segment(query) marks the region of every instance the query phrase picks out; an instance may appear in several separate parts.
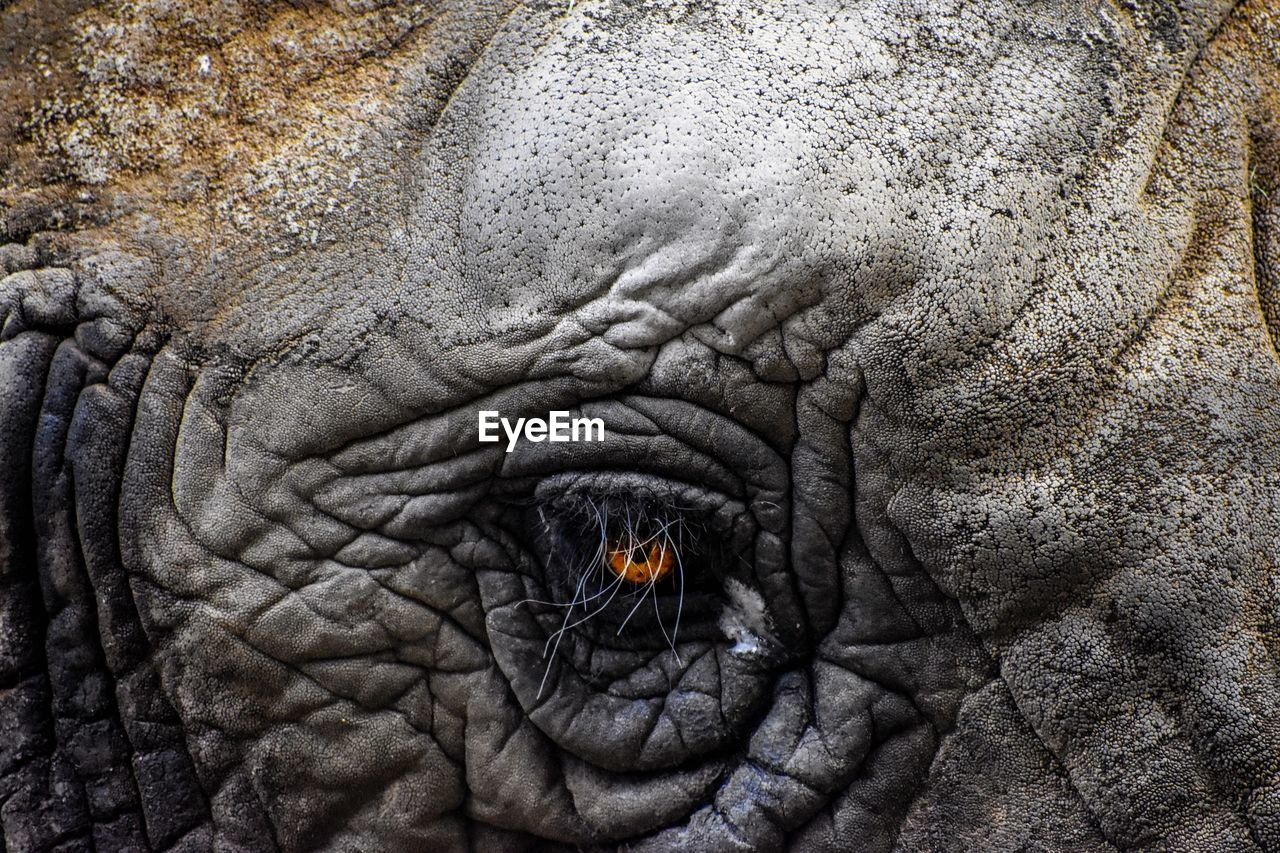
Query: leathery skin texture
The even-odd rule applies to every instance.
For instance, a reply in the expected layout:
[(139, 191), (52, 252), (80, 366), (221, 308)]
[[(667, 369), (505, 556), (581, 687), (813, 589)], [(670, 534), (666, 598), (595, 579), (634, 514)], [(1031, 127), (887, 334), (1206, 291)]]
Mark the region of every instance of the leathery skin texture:
[[(1280, 39), (1280, 6), (1270, 0), (1036, 0), (389, 2), (385, 0), (11, 0), (0, 5), (0, 825), (3, 850), (1280, 851)], [(537, 418), (558, 410), (604, 422), (603, 441), (480, 443), (478, 413)]]

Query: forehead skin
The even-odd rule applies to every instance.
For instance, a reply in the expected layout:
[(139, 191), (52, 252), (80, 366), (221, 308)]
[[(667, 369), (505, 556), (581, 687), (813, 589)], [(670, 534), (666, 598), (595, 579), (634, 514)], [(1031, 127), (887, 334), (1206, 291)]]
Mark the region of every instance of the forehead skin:
[[(316, 345), (351, 360), (351, 344), (384, 336), (369, 327), (393, 317), (397, 354), (371, 354), (369, 373), (398, 374), (456, 370), (494, 387), (547, 370), (608, 382), (619, 374), (618, 358), (641, 367), (655, 347), (685, 334), (720, 353), (743, 355), (763, 379), (814, 378), (831, 351), (852, 345), (855, 330), (888, 309), (933, 313), (930, 347), (943, 349), (999, 331), (1025, 302), (1058, 233), (1064, 198), (1090, 165), (1145, 128), (1132, 125), (1142, 109), (1118, 79), (1141, 58), (1131, 21), (1102, 6), (1088, 13), (1050, 6), (1031, 12), (1001, 5), (920, 8), (692, 6), (645, 12), (608, 4), (571, 15), (518, 13), (460, 89), (425, 147), (404, 164), (406, 195), (364, 255), (358, 244), (324, 267), (334, 278), (304, 290), (281, 298), (305, 316), (324, 311), (327, 330)], [(1154, 80), (1167, 69), (1152, 58), (1142, 76)], [(401, 351), (446, 354), (426, 365)], [(232, 330), (257, 326), (247, 317), (226, 324)], [(388, 369), (388, 357), (409, 361)]]
[[(561, 316), (571, 306), (582, 324), (620, 346), (652, 346), (697, 325), (727, 351), (740, 351), (765, 330), (757, 324), (779, 325), (820, 291), (855, 323), (886, 306), (907, 282), (940, 275), (978, 300), (992, 283), (975, 279), (976, 260), (994, 260), (995, 244), (1024, 236), (999, 221), (1039, 213), (1110, 128), (1100, 127), (1113, 97), (1116, 52), (1028, 36), (1029, 23), (1068, 29), (1085, 21), (1018, 21), (1013, 9), (968, 7), (969, 16), (936, 7), (916, 19), (885, 11), (798, 6), (762, 11), (732, 7), (686, 14), (676, 23), (659, 14), (618, 22), (604, 12), (568, 22), (512, 74), (497, 63), (479, 69), (470, 96), (485, 105), (468, 140), (461, 231), (468, 276), (491, 317), (513, 298), (535, 312)], [(958, 17), (974, 49), (958, 52), (935, 27)], [(1008, 256), (1032, 254), (1034, 245), (1021, 245)], [(764, 307), (785, 300), (782, 312)], [(1086, 24), (1106, 28), (1102, 16)]]

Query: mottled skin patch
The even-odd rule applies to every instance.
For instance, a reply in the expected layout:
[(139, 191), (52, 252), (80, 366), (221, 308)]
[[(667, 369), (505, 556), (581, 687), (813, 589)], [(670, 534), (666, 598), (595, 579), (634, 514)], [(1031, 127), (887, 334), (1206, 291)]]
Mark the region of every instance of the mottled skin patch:
[[(4, 277), (0, 287), (0, 809), (5, 849), (189, 849), (1188, 850), (1280, 850), (1277, 585), (1280, 455), (1275, 219), (1280, 19), (1264, 2), (774, 4), (711, 2), (185, 4), (11, 3), (0, 18)], [(562, 549), (578, 546), (564, 494), (627, 511), (626, 494), (668, 508), (691, 535), (686, 621), (673, 640), (663, 599), (633, 621), (606, 614), (550, 645), (578, 579)], [(514, 453), (476, 441), (477, 411), (532, 417), (557, 408), (604, 419), (607, 439), (587, 445), (522, 444)]]

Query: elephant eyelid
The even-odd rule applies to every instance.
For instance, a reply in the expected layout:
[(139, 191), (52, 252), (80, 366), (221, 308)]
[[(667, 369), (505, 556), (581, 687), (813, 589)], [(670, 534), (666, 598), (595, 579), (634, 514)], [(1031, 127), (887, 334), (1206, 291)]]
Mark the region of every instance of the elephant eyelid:
[(676, 554), (697, 539), (703, 527), (691, 508), (634, 495), (612, 493), (601, 494), (585, 491), (561, 496), (549, 504), (541, 506), (539, 512), (545, 531), (550, 533), (553, 525), (561, 531), (576, 530), (584, 544), (589, 544), (595, 549), (597, 558), (607, 566), (615, 563), (613, 555), (620, 555), (617, 562), (626, 567), (629, 562), (644, 562), (650, 550), (656, 549), (654, 557), (660, 564), (669, 561), (668, 551)]

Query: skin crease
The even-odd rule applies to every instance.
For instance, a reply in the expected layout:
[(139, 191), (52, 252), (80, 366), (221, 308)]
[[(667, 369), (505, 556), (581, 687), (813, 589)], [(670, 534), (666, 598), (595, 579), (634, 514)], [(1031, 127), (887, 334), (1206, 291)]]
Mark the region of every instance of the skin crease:
[[(0, 817), (5, 849), (452, 850), (1280, 850), (1280, 705), (1275, 679), (1280, 382), (1276, 330), (1280, 19), (1267, 3), (601, 3), (345, 5), (191, 11), (179, 4), (5, 10), (5, 45), (33, 32), (52, 60), (10, 49), (0, 99), (26, 135), (6, 137), (0, 329), (0, 613)], [(574, 554), (598, 547), (594, 513), (652, 512), (687, 537), (683, 622), (631, 605), (557, 635), (577, 579)], [(478, 411), (516, 419), (563, 409), (606, 422), (604, 442), (480, 444)]]

